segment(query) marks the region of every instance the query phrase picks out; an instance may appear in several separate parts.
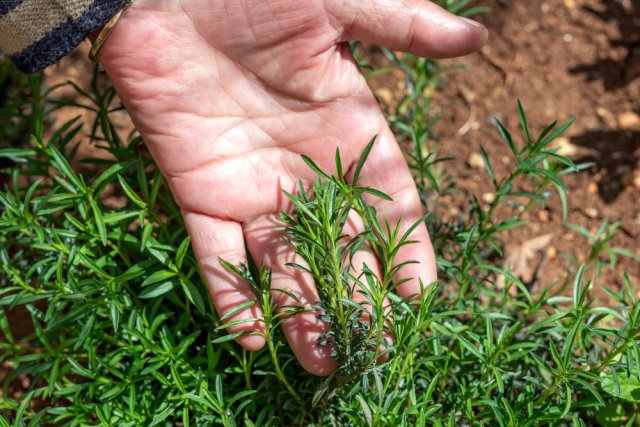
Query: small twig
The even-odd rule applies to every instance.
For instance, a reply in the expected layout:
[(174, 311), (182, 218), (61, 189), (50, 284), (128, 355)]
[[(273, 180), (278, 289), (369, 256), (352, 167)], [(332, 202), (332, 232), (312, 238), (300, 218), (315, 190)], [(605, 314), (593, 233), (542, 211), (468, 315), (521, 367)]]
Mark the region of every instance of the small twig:
[(490, 48), (484, 47), (479, 52), (480, 56), (491, 66), (500, 73), (505, 81), (508, 81), (509, 74), (502, 62), (502, 61), (492, 54)]
[(464, 86), (460, 86), (458, 91), (461, 97), (467, 105), (469, 111), (469, 115), (465, 123), (460, 128), (457, 132), (457, 135), (462, 136), (466, 135), (472, 128), (474, 123), (476, 122), (477, 112), (475, 105), (469, 98), (467, 94), (467, 90)]

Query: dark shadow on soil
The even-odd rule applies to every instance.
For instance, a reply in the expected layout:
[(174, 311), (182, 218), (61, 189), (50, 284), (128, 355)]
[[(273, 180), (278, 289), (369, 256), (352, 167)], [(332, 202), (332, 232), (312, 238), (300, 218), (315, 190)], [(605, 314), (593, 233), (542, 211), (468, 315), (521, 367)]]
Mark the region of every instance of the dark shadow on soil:
[(572, 138), (571, 142), (576, 145), (587, 149), (590, 153), (573, 160), (577, 163), (594, 162), (596, 166), (589, 171), (593, 173), (600, 173), (602, 178), (598, 183), (599, 194), (603, 201), (608, 204), (615, 202), (624, 189), (625, 181), (640, 164), (640, 132), (636, 131), (608, 130), (592, 130)]
[(585, 5), (583, 9), (601, 20), (608, 22), (615, 22), (621, 35), (620, 39), (611, 39), (609, 43), (612, 51), (623, 49), (626, 53), (621, 58), (615, 59), (611, 57), (601, 59), (592, 64), (586, 64), (575, 67), (570, 70), (572, 74), (585, 74), (588, 81), (602, 80), (607, 90), (614, 90), (624, 87), (640, 76), (640, 0), (631, 0), (627, 8), (619, 1), (610, 0), (605, 2), (604, 10), (597, 10)]
[(9, 181), (10, 176), (10, 170), (14, 167), (16, 166), (14, 162), (9, 159), (4, 158), (0, 158), (0, 185), (5, 183)]
[(489, 9), (487, 13), (481, 13), (471, 17), (472, 19), (477, 20), (492, 30), (492, 32), (496, 32), (503, 27), (506, 21), (510, 16), (509, 12), (512, 8), (514, 6), (512, 1), (508, 0), (495, 0), (491, 2), (483, 0), (475, 0), (471, 2), (470, 6), (479, 7), (486, 7)]

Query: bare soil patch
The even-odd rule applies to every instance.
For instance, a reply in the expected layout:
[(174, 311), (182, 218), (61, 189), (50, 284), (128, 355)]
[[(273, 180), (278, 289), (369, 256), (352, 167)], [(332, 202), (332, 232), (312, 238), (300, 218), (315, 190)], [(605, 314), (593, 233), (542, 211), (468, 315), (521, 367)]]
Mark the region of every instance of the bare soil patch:
[[(513, 159), (494, 126), (495, 117), (499, 119), (516, 135), (520, 135), (515, 101), (521, 99), (532, 129), (540, 130), (555, 119), (563, 122), (576, 115), (578, 120), (557, 146), (577, 163), (592, 162), (596, 165), (587, 171), (568, 178), (570, 209), (567, 222), (579, 225), (595, 234), (606, 218), (621, 225), (611, 245), (640, 253), (640, 0), (562, 0), (526, 1), (484, 0), (473, 3), (489, 6), (492, 12), (476, 17), (491, 30), (490, 42), (479, 53), (446, 63), (465, 66), (466, 70), (448, 73), (436, 104), (442, 105), (444, 118), (437, 128), (446, 152), (457, 158), (448, 167), (452, 176), (459, 177), (458, 187), (480, 196), (491, 191), (476, 161), (481, 145), (490, 153), (498, 173), (506, 173)], [(546, 261), (539, 273), (539, 283), (547, 285), (566, 276), (567, 260), (559, 254), (568, 254), (582, 261), (587, 256), (589, 247), (586, 239), (563, 225), (559, 200), (555, 197), (546, 210), (527, 217), (530, 225), (507, 236), (508, 252), (514, 252), (526, 242), (549, 233), (553, 236), (545, 255)], [(615, 271), (605, 274), (594, 282), (595, 294), (606, 304), (609, 297), (600, 290), (604, 286), (619, 288), (623, 271), (628, 273), (635, 288), (640, 294), (640, 263), (628, 258), (620, 258)]]

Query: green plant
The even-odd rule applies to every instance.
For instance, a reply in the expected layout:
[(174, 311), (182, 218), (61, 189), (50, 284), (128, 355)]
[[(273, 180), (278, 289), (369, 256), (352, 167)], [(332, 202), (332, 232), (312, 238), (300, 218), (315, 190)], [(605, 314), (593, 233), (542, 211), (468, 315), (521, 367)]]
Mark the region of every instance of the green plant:
[[(307, 266), (291, 266), (312, 275), (322, 300), (314, 309), (332, 326), (321, 342), (333, 349), (339, 368), (330, 378), (317, 378), (301, 371), (278, 326), (301, 308), (276, 309), (269, 272), (255, 264), (228, 268), (249, 281), (264, 314), (266, 348), (253, 354), (240, 348), (226, 332), (227, 318), (218, 318), (204, 286), (177, 206), (139, 138), (121, 141), (110, 118), (117, 108), (112, 88), (100, 86), (97, 68), (90, 93), (79, 90), (78, 105), (96, 114), (87, 138), (110, 156), (78, 159), (77, 142), (84, 132), (78, 118), (58, 126), (50, 135), (43, 131), (52, 110), (70, 105), (55, 99), (56, 88), (44, 90), (41, 75), (13, 85), (16, 93), (32, 92), (30, 97), (9, 96), (1, 111), (11, 119), (0, 123), (1, 157), (18, 165), (1, 167), (0, 216), (0, 366), (5, 370), (0, 397), (0, 425), (148, 425), (370, 425), (435, 426), (638, 425), (636, 414), (640, 409), (640, 303), (630, 278), (623, 274), (624, 288), (609, 291), (617, 306), (598, 307), (589, 292), (611, 260), (634, 254), (609, 246), (616, 226), (606, 223), (594, 237), (583, 230), (591, 245), (584, 265), (570, 260), (566, 282), (548, 284), (536, 295), (502, 265), (505, 230), (527, 226), (522, 214), (546, 206), (554, 196), (568, 206), (563, 177), (586, 168), (558, 155), (550, 145), (569, 125), (551, 125), (535, 137), (518, 103), (522, 135), (514, 138), (500, 122), (497, 127), (514, 159), (509, 174), (498, 176), (485, 152), (486, 179), (493, 185), (496, 198), (486, 206), (472, 196), (458, 223), (444, 223), (434, 215), (424, 217), (432, 236), (440, 270), (440, 282), (424, 285), (424, 292), (415, 299), (401, 299), (393, 291), (398, 285), (393, 259), (398, 247), (412, 243), (395, 226), (379, 218), (363, 196), (388, 197), (375, 189), (360, 186), (357, 178), (368, 151), (362, 158), (350, 183), (342, 175), (340, 153), (336, 153), (337, 175), (330, 175), (306, 158), (318, 177), (313, 187), (288, 195), (296, 211), (282, 214), (282, 229)], [(432, 207), (443, 202), (442, 170), (434, 170), (443, 161), (429, 135), (434, 122), (425, 88), (438, 85), (438, 62), (387, 53), (393, 64), (407, 72), (408, 93), (390, 119), (395, 130), (410, 142), (410, 163), (425, 203)], [(351, 254), (366, 246), (381, 260), (381, 274), (353, 265)], [(365, 233), (346, 236), (343, 225), (351, 211), (363, 218)], [(30, 320), (27, 325), (10, 324), (18, 310)], [(81, 175), (71, 166), (81, 161), (93, 167)], [(495, 285), (498, 276), (506, 278), (504, 288)], [(15, 384), (25, 378), (30, 383), (21, 388)], [(108, 198), (117, 197), (120, 202), (115, 208)]]

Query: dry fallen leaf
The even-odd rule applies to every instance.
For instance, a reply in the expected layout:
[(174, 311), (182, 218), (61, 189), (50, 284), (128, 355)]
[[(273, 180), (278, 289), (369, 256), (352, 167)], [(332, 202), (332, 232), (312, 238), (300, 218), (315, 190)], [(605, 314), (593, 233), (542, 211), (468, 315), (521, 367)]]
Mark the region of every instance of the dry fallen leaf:
[[(537, 279), (537, 274), (544, 265), (547, 257), (546, 249), (553, 237), (553, 234), (547, 234), (528, 240), (521, 244), (518, 248), (507, 254), (507, 256), (502, 266), (503, 269), (509, 269), (512, 275), (523, 281), (529, 288), (534, 284)], [(496, 284), (500, 290), (505, 288), (505, 275), (500, 275), (497, 280)], [(511, 293), (515, 293), (515, 288), (512, 288)], [(539, 259), (536, 263), (536, 259)]]

